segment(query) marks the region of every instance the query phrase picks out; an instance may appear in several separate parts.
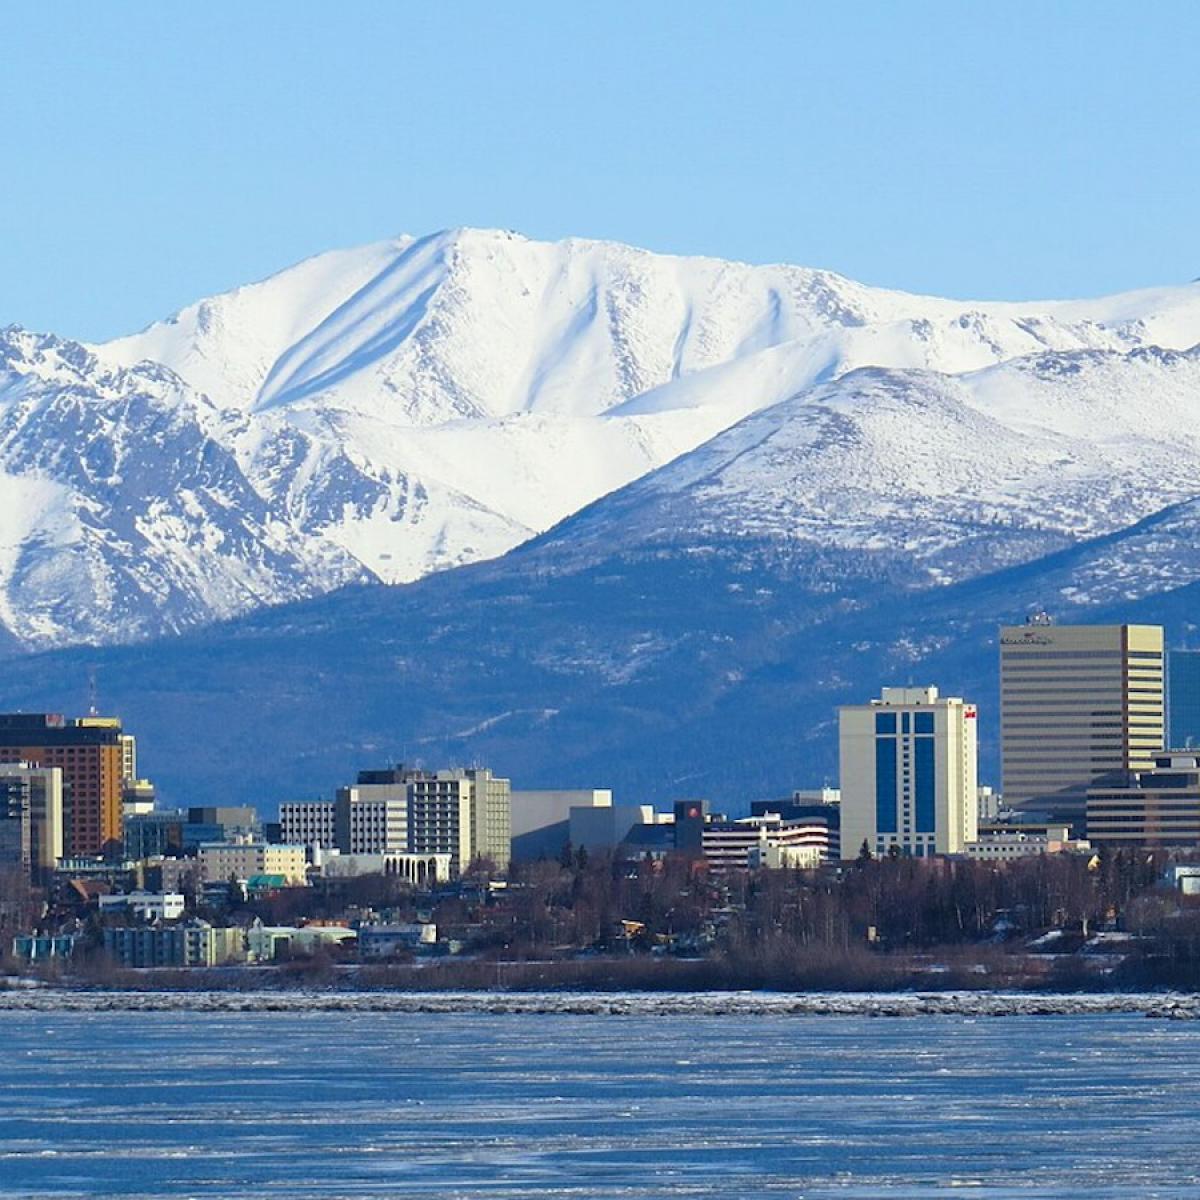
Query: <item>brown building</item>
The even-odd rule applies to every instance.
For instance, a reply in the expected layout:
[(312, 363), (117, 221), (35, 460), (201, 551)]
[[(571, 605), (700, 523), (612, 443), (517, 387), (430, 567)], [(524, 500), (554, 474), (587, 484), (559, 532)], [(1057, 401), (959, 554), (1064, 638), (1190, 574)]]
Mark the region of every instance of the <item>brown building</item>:
[(1166, 753), (1157, 757), (1152, 770), (1128, 774), (1122, 781), (1089, 789), (1087, 796), (1087, 837), (1094, 845), (1109, 844), (1154, 847), (1180, 846), (1195, 849), (1200, 847), (1200, 758), (1195, 754)]
[(119, 852), (122, 841), (123, 746), (120, 722), (113, 718), (68, 719), (59, 714), (0, 714), (0, 762), (61, 768), (63, 783), (63, 818), (65, 855), (75, 857)]

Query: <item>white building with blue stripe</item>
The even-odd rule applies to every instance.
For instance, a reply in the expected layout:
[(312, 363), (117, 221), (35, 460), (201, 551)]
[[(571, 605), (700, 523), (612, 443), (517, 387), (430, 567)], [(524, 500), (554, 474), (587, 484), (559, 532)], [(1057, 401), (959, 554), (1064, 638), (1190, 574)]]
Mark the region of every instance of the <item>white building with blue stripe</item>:
[(841, 845), (843, 858), (857, 858), (864, 841), (874, 857), (893, 853), (922, 858), (961, 853), (977, 836), (977, 709), (960, 698), (941, 698), (936, 687), (906, 688), (887, 687), (869, 704), (844, 706), (839, 709), (839, 740), (841, 799)]

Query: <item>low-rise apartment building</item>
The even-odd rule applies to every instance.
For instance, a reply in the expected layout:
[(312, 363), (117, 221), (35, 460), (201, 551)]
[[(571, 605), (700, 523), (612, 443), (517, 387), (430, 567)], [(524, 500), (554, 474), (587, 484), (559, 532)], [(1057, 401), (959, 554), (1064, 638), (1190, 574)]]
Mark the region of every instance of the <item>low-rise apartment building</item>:
[(303, 885), (307, 878), (307, 857), (305, 847), (301, 845), (276, 844), (257, 841), (203, 843), (198, 852), (201, 882), (207, 883), (249, 879), (253, 876), (270, 875), (283, 876), (289, 885)]
[(237, 927), (216, 927), (199, 919), (172, 925), (130, 926), (105, 928), (103, 935), (105, 951), (124, 967), (209, 967), (245, 961), (245, 931)]

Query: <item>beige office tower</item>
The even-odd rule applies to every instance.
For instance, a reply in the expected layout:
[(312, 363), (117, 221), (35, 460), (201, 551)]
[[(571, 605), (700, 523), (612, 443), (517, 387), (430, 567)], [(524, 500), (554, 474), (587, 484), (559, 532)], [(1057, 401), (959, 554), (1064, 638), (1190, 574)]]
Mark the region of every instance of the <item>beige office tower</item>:
[(1006, 807), (1040, 813), (1071, 824), (1077, 834), (1085, 827), (1087, 788), (1132, 771), (1151, 769), (1164, 740), (1163, 630), (1159, 625), (1063, 626), (1035, 620), (1025, 625), (1000, 628), (1000, 649), (1002, 790)]
[(509, 779), (495, 777), (488, 768), (446, 770), (434, 772), (398, 770), (408, 785), (408, 824), (410, 853), (450, 853), (457, 871), (464, 870), (475, 858), (489, 858), (501, 872), (508, 869), (511, 853), (511, 783)]
[(471, 819), (473, 826), (472, 840), (475, 854), (492, 860), (500, 872), (508, 869), (511, 853), (511, 780), (494, 776), (489, 768), (476, 768), (464, 772), (473, 783)]

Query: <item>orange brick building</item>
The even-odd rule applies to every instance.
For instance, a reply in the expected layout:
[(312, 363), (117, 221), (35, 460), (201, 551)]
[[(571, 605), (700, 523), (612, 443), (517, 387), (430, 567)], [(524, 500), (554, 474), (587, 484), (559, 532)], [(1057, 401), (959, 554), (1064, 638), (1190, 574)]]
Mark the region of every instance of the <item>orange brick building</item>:
[(61, 768), (63, 775), (64, 852), (68, 857), (118, 853), (122, 842), (123, 746), (120, 721), (109, 718), (68, 719), (59, 714), (0, 714), (0, 763), (26, 762), (32, 765)]

